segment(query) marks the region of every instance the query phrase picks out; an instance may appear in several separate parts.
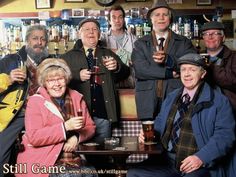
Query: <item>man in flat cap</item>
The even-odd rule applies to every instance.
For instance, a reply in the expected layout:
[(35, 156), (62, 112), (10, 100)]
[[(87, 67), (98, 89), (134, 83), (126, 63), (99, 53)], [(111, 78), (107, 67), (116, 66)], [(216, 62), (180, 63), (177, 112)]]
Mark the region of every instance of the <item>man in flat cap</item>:
[(212, 22), (205, 23), (202, 27), (202, 33), (204, 44), (205, 45), (207, 54), (209, 54), (210, 65), (208, 73), (209, 74), (208, 79), (211, 85), (214, 86), (219, 86), (224, 94), (228, 97), (233, 107), (235, 116), (236, 116), (236, 52), (231, 50), (225, 45), (224, 46), (225, 36), (224, 32), (225, 28), (222, 23), (215, 21), (210, 21)]
[(76, 43), (73, 49), (61, 56), (64, 58), (68, 64), (72, 72), (72, 79), (69, 85), (69, 87), (78, 91), (83, 94), (91, 115), (96, 125), (96, 131), (94, 139), (96, 141), (103, 141), (107, 137), (111, 137), (111, 125), (118, 122), (119, 114), (119, 102), (117, 94), (115, 88), (115, 82), (125, 79), (129, 76), (129, 67), (124, 64), (116, 54), (109, 49), (104, 47), (101, 41), (99, 41), (100, 35), (100, 26), (97, 20), (93, 18), (86, 18), (80, 22), (79, 27), (79, 33), (78, 31), (79, 38)]
[[(157, 163), (151, 166), (139, 166), (129, 170), (127, 177), (182, 177), (224, 177), (224, 163), (221, 158), (225, 156), (233, 146), (235, 139), (235, 121), (233, 115), (231, 106), (227, 98), (219, 91), (211, 88), (204, 80), (206, 73), (206, 63), (199, 54), (190, 53), (185, 55), (179, 59), (178, 63), (180, 66), (180, 75), (183, 87), (174, 91), (167, 96), (162, 105), (161, 110), (155, 120), (155, 130), (158, 132), (160, 141), (164, 148), (164, 151)], [(140, 143), (144, 143), (144, 138), (142, 130), (139, 137)]]
[(155, 3), (153, 7), (148, 11), (147, 16), (152, 25), (152, 30), (151, 34), (145, 36), (139, 39), (135, 42), (133, 51), (131, 57), (132, 62), (135, 70), (136, 84), (135, 90), (136, 96), (136, 101), (138, 118), (141, 120), (153, 119), (156, 116), (160, 109), (161, 104), (163, 100), (169, 92), (181, 86), (181, 83), (179, 79), (178, 70), (176, 65), (178, 58), (182, 56), (187, 53), (192, 53), (196, 52), (190, 40), (183, 36), (178, 35), (169, 29), (169, 25), (170, 25), (173, 19), (173, 14), (172, 10), (168, 5), (165, 0), (160, 0)]

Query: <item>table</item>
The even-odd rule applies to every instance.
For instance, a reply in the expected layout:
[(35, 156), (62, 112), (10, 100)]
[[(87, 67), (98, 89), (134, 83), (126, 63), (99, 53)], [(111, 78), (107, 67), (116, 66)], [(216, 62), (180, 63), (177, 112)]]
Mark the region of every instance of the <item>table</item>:
[(138, 137), (119, 137), (120, 139), (120, 144), (112, 149), (106, 149), (104, 145), (104, 143), (98, 144), (94, 146), (93, 145), (88, 143), (80, 144), (77, 151), (76, 152), (80, 154), (89, 155), (104, 155), (112, 157), (115, 165), (115, 169), (109, 171), (103, 170), (97, 172), (100, 174), (110, 173), (115, 174), (116, 177), (121, 177), (126, 175), (127, 170), (125, 170), (126, 160), (129, 155), (134, 154), (160, 154), (164, 151), (163, 150), (162, 146), (158, 143), (150, 145), (147, 145), (138, 143)]

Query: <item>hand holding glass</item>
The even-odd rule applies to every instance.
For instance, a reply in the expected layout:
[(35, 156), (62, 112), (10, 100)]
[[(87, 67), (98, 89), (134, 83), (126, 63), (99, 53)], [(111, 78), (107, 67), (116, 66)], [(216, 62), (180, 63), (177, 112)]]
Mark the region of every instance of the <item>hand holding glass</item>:
[(103, 56), (102, 59), (102, 64), (106, 67), (107, 67), (110, 61), (114, 60), (114, 58), (110, 56)]
[(102, 62), (103, 64), (107, 69), (111, 71), (117, 69), (117, 62), (113, 57), (109, 56), (105, 56), (102, 58)]
[(73, 117), (66, 121), (65, 124), (65, 129), (68, 131), (73, 130), (77, 130), (82, 128), (84, 124), (84, 121), (82, 116), (77, 116), (79, 117)]
[(163, 63), (165, 60), (165, 53), (163, 49), (162, 50), (158, 48), (160, 47), (156, 46), (153, 51), (153, 58), (155, 62), (159, 63)]

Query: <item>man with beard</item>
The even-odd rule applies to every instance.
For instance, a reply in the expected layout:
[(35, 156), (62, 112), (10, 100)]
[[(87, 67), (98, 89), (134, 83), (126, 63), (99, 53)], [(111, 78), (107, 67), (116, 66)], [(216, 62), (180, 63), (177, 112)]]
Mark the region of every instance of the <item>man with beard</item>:
[[(6, 56), (0, 60), (0, 83), (4, 83), (7, 85), (1, 84), (0, 87), (0, 92), (1, 104), (5, 104), (3, 103), (2, 98), (11, 93), (15, 91), (19, 92), (18, 98), (22, 103), (19, 108), (12, 111), (12, 115), (8, 124), (0, 130), (0, 150), (1, 148), (0, 157), (0, 177), (4, 177), (3, 168), (4, 164), (10, 163), (12, 156), (14, 160), (17, 157), (13, 157), (14, 143), (16, 139), (18, 134), (23, 130), (24, 126), (24, 118), (26, 101), (28, 96), (33, 95), (36, 91), (38, 87), (35, 76), (37, 66), (44, 58), (48, 57), (48, 51), (46, 47), (48, 42), (48, 37), (46, 27), (41, 25), (36, 25), (34, 26), (30, 26), (27, 31), (25, 40), (27, 44), (21, 48), (16, 54), (11, 54)], [(5, 114), (4, 117), (0, 117), (0, 119), (6, 119)], [(12, 106), (10, 102), (6, 107)], [(1, 109), (5, 109), (2, 106)]]

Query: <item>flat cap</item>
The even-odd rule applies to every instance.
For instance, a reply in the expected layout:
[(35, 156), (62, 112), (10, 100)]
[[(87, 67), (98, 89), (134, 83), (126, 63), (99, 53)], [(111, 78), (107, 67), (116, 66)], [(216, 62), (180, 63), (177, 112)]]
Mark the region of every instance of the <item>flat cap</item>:
[(147, 13), (147, 19), (150, 19), (150, 16), (153, 11), (159, 8), (166, 8), (172, 10), (169, 6), (165, 0), (158, 0), (155, 2), (154, 3)]
[(199, 54), (193, 53), (189, 53), (179, 58), (178, 63), (178, 65), (185, 64), (190, 64), (203, 67), (204, 69), (208, 66), (207, 65), (204, 58)]
[(100, 25), (98, 21), (94, 18), (87, 18), (83, 19), (81, 22), (80, 20), (79, 26), (79, 30), (83, 25), (84, 24), (88, 22), (92, 22), (96, 24), (99, 29), (100, 29)]
[(215, 29), (224, 30), (225, 28), (223, 24), (219, 22), (215, 21), (211, 21), (206, 23), (202, 26), (201, 31), (203, 31), (213, 29)]

